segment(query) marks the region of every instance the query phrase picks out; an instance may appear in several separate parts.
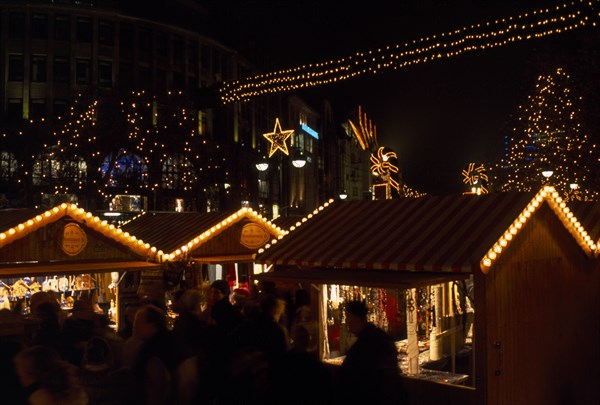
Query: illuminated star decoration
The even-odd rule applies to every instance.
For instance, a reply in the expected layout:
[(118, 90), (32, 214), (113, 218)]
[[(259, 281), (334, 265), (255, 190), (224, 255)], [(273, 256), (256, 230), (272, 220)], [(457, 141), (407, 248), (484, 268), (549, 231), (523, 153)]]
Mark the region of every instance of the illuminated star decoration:
[(286, 140), (293, 134), (294, 130), (288, 130), (282, 131), (280, 123), (278, 118), (276, 118), (275, 126), (273, 132), (269, 133), (264, 133), (263, 135), (271, 144), (269, 155), (270, 158), (278, 149), (287, 155), (289, 155), (288, 146), (287, 148)]

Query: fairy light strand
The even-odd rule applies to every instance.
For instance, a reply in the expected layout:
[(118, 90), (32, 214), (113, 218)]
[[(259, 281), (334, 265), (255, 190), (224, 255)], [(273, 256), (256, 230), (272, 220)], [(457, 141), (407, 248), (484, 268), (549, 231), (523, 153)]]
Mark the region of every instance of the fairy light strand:
[(277, 93), (334, 83), (368, 74), (377, 74), (431, 61), (458, 56), (463, 53), (500, 47), (522, 41), (526, 41), (576, 30), (588, 26), (596, 27), (599, 14), (595, 8), (599, 0), (588, 1), (578, 0), (554, 7), (526, 12), (520, 15), (508, 17), (464, 27), (440, 34), (423, 37), (402, 44), (392, 45), (374, 50), (358, 52), (348, 57), (281, 70), (223, 83), (218, 89), (218, 95), (222, 103), (245, 102), (257, 96), (270, 93)]

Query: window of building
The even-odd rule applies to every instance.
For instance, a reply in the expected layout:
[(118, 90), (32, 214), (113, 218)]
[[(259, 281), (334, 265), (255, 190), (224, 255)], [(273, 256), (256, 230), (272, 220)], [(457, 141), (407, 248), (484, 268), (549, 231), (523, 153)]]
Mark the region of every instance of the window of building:
[(103, 87), (112, 87), (112, 61), (99, 61), (98, 66), (98, 84)]
[(198, 41), (189, 41), (187, 46), (188, 48), (187, 52), (188, 56), (188, 70), (196, 75), (198, 71), (199, 54), (198, 45)]
[(47, 113), (46, 100), (44, 99), (31, 99), (30, 101), (29, 114), (29, 118), (38, 120), (46, 117)]
[(98, 27), (98, 41), (100, 45), (114, 46), (114, 22), (105, 20), (100, 20)]
[(68, 83), (69, 79), (69, 62), (67, 58), (57, 57), (54, 58), (53, 73), (53, 81), (56, 83)]
[(168, 47), (167, 41), (167, 37), (164, 33), (160, 32), (156, 34), (156, 54), (162, 56), (160, 57), (164, 57), (164, 55), (167, 55)]
[(121, 22), (119, 29), (119, 45), (120, 49), (119, 51), (121, 59), (131, 60), (133, 56), (134, 40), (134, 33), (133, 26), (128, 23)]
[(47, 72), (46, 55), (32, 55), (31, 66), (31, 82), (46, 82)]
[(6, 116), (8, 121), (14, 122), (23, 119), (23, 100), (20, 98), (8, 98), (7, 103)]
[(66, 100), (54, 99), (53, 104), (53, 115), (56, 117), (66, 117), (66, 116), (68, 112), (68, 103)]
[(167, 91), (167, 72), (163, 69), (157, 69), (156, 72), (156, 92), (159, 94), (165, 94)]
[(151, 70), (149, 66), (139, 66), (138, 69), (138, 82), (139, 86), (143, 89), (150, 90), (152, 89), (152, 79)]
[(12, 39), (23, 39), (25, 36), (25, 25), (26, 27), (25, 13), (21, 12), (10, 12), (8, 18), (9, 16), (8, 25), (8, 37)]
[(125, 63), (121, 61), (119, 64), (119, 87), (127, 89), (133, 88), (134, 82), (134, 73), (132, 65), (129, 62)]
[(76, 61), (76, 83), (85, 85), (86, 84), (90, 84), (91, 74), (91, 63), (89, 58), (77, 58)]
[(148, 183), (148, 169), (143, 159), (136, 155), (130, 153), (121, 148), (118, 154), (114, 159), (112, 154), (106, 157), (103, 162), (101, 168), (102, 175), (108, 178), (108, 185), (112, 187), (127, 185), (143, 185)]
[(180, 72), (173, 72), (173, 89), (177, 91), (182, 90), (183, 90), (184, 86), (184, 75)]
[(69, 16), (65, 15), (56, 15), (54, 23), (54, 36), (55, 40), (59, 40), (70, 41), (70, 31), (71, 33), (70, 24), (70, 20)]
[(31, 35), (33, 39), (48, 39), (48, 16), (45, 14), (41, 14), (35, 13), (32, 15), (31, 26)]
[(9, 180), (16, 177), (18, 169), (18, 165), (17, 161), (15, 157), (12, 153), (5, 151), (0, 151), (0, 180)]
[(165, 189), (177, 189), (189, 187), (196, 183), (197, 180), (192, 163), (183, 154), (174, 154), (176, 155), (169, 156), (164, 160), (162, 168), (161, 187)]
[(138, 44), (139, 56), (141, 62), (150, 63), (152, 55), (152, 31), (147, 28), (140, 28), (138, 31)]
[(90, 43), (92, 40), (93, 31), (92, 30), (92, 22), (91, 18), (87, 17), (78, 17), (76, 23), (76, 40), (79, 42)]
[(210, 47), (206, 45), (202, 45), (201, 48), (201, 64), (200, 68), (201, 68), (202, 75), (207, 76), (209, 71), (210, 67), (211, 54), (210, 56), (211, 49)]
[(34, 185), (39, 185), (56, 184), (56, 182), (77, 184), (85, 182), (87, 173), (87, 164), (83, 158), (76, 156), (69, 158), (65, 158), (61, 155), (60, 148), (56, 145), (47, 148), (38, 156), (34, 163), (32, 173), (32, 181)]
[(24, 64), (23, 55), (19, 54), (13, 54), (9, 55), (8, 78), (9, 81), (24, 81)]
[(202, 136), (207, 135), (206, 130), (207, 132), (207, 125), (208, 115), (206, 112), (202, 111), (198, 111), (198, 134)]
[(180, 66), (182, 66), (184, 62), (184, 44), (183, 39), (179, 36), (174, 36), (173, 39), (172, 44), (173, 48), (173, 64)]

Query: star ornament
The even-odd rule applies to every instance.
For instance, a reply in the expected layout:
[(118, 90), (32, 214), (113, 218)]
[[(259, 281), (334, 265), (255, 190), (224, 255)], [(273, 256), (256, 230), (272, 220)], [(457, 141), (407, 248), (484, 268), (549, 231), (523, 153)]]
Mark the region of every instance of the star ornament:
[(287, 155), (289, 155), (288, 148), (286, 142), (289, 137), (293, 134), (294, 130), (288, 130), (282, 131), (280, 123), (278, 118), (276, 118), (275, 126), (273, 132), (269, 133), (264, 133), (263, 135), (271, 144), (269, 155), (269, 159), (277, 150), (280, 150)]

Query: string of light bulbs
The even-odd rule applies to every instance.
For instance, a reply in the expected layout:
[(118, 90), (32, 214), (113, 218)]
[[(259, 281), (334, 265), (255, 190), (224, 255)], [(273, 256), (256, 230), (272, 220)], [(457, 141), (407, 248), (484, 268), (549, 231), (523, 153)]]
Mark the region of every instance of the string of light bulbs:
[(333, 83), (368, 74), (377, 74), (435, 60), (454, 57), (467, 52), (495, 48), (522, 41), (530, 40), (563, 33), (590, 26), (596, 27), (600, 14), (597, 9), (599, 0), (576, 0), (555, 7), (531, 11), (518, 15), (472, 25), (436, 35), (427, 36), (401, 44), (357, 53), (348, 57), (261, 74), (238, 80), (220, 83), (218, 94), (222, 103), (245, 102), (257, 96), (269, 93), (278, 93)]

